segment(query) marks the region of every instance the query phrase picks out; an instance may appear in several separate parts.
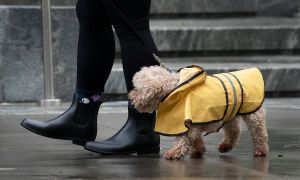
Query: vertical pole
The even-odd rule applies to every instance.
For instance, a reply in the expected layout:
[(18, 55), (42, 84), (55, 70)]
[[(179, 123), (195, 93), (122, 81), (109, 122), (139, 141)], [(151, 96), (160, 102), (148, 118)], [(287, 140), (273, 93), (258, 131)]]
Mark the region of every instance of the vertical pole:
[(300, 0), (298, 0), (298, 11), (295, 15), (295, 17), (298, 17), (299, 19), (300, 15)]
[(44, 64), (44, 83), (45, 95), (45, 99), (41, 100), (41, 105), (44, 106), (58, 105), (60, 104), (60, 100), (54, 98), (54, 93), (53, 72), (53, 64), (52, 43), (52, 36), (51, 15), (51, 5), (50, 0), (42, 0), (41, 6), (42, 10), (43, 33), (43, 44)]
[(300, 0), (298, 0), (298, 16), (300, 16)]

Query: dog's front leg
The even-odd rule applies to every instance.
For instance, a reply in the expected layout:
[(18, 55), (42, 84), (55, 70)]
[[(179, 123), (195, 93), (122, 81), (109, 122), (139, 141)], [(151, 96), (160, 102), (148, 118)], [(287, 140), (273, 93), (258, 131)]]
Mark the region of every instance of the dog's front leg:
[(191, 125), (188, 132), (188, 137), (189, 143), (191, 150), (191, 158), (201, 158), (204, 154), (206, 150), (205, 147), (202, 137), (202, 133), (200, 127), (196, 125)]
[(164, 153), (164, 157), (167, 159), (172, 160), (178, 160), (182, 158), (186, 153), (189, 149), (187, 134), (183, 135), (178, 137), (176, 137), (176, 140), (171, 148)]

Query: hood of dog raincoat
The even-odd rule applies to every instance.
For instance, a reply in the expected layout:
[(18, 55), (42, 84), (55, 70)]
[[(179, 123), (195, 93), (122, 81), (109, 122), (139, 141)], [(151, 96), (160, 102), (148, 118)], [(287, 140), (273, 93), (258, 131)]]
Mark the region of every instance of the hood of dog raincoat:
[(208, 77), (206, 73), (201, 67), (195, 66), (190, 66), (179, 70), (180, 76), (180, 80), (178, 86), (171, 91), (160, 103), (157, 112), (155, 131), (164, 135), (179, 135), (186, 132), (188, 130), (185, 124), (186, 121), (190, 121), (194, 124), (207, 124), (222, 121), (222, 125), (231, 120), (238, 114), (246, 114), (254, 112), (261, 106), (264, 99), (264, 82), (262, 74), (258, 68), (253, 68), (227, 73), (215, 74)]

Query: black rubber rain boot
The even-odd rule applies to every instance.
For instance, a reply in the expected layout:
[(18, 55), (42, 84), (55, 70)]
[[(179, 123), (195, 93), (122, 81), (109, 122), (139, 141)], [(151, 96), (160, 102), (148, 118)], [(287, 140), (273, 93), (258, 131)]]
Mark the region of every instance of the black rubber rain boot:
[(101, 154), (106, 155), (123, 155), (127, 154), (136, 153), (139, 155), (144, 154), (159, 153), (160, 149), (160, 139), (159, 135), (154, 132), (155, 120), (155, 113), (140, 113), (135, 110), (130, 104), (128, 110), (128, 118), (125, 124), (115, 135), (108, 139), (102, 142), (87, 142), (84, 148), (90, 151)]
[(96, 137), (97, 131), (97, 117), (99, 108), (103, 101), (106, 101), (102, 96), (100, 100), (95, 102), (91, 99), (87, 98), (83, 98), (79, 101), (78, 95), (74, 94), (73, 101), (69, 109), (59, 116), (51, 120), (45, 121), (41, 121), (29, 119), (25, 119), (20, 123), (23, 127), (39, 135), (55, 139), (72, 140), (74, 144), (81, 145), (83, 146), (87, 141), (94, 141)]

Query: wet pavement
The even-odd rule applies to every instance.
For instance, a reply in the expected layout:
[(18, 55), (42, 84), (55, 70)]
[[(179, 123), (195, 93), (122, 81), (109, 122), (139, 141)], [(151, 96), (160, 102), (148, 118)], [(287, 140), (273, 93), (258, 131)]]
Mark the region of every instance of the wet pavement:
[[(207, 152), (202, 159), (191, 159), (187, 156), (183, 160), (175, 161), (169, 161), (162, 158), (158, 155), (151, 155), (137, 156), (134, 154), (127, 156), (103, 156), (86, 151), (82, 147), (74, 145), (69, 141), (56, 140), (43, 137), (33, 134), (23, 128), (19, 125), (20, 121), (25, 117), (40, 119), (49, 119), (61, 113), (67, 108), (67, 103), (59, 107), (45, 108), (39, 107), (34, 104), (5, 104), (0, 105), (0, 179), (26, 179), (30, 180), (37, 179), (184, 179), (207, 179), (211, 180), (216, 179), (300, 179), (300, 99), (267, 99), (265, 103), (268, 112), (267, 117), (267, 125), (269, 134), (270, 154), (265, 158), (252, 157), (252, 146), (249, 135), (242, 122), (242, 132), (239, 144), (234, 150), (226, 154), (222, 154), (217, 151), (217, 146), (222, 137), (221, 133), (217, 133), (209, 135), (204, 138), (206, 146)], [(116, 103), (108, 103), (101, 108), (98, 120), (99, 127), (99, 131), (97, 139), (99, 141), (106, 139), (116, 132), (123, 124), (127, 118), (126, 102), (118, 102)], [(172, 144), (173, 138), (167, 137), (162, 137), (161, 148), (161, 155)]]

